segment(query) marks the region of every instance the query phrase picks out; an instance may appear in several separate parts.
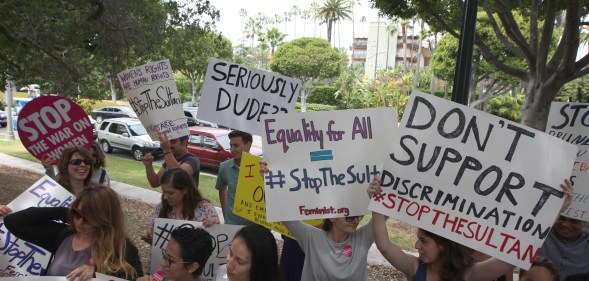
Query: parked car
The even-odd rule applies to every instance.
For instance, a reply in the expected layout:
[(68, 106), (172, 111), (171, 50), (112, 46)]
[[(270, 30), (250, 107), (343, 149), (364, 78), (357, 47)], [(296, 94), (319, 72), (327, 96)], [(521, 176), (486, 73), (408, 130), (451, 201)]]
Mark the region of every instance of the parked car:
[(105, 119), (115, 118), (122, 117), (137, 118), (136, 113), (130, 107), (122, 106), (109, 106), (105, 107), (99, 108), (92, 111), (92, 117), (100, 124)]
[[(220, 163), (233, 157), (230, 151), (230, 141), (228, 134), (232, 131), (220, 128), (204, 127), (197, 126), (189, 128), (190, 134), (188, 142), (188, 151), (194, 155), (200, 158), (200, 165), (209, 167), (218, 168)], [(251, 146), (250, 153), (257, 156), (262, 156), (262, 147), (253, 145)]]
[(164, 154), (161, 151), (159, 141), (153, 141), (142, 124), (139, 119), (131, 118), (111, 118), (103, 121), (98, 131), (98, 139), (101, 144), (103, 150), (107, 153), (111, 153), (113, 148), (131, 151), (132, 155), (134, 159), (140, 161), (147, 152), (151, 153), (156, 157)]
[(93, 116), (88, 115), (88, 117), (92, 126), (93, 136), (93, 140), (97, 140), (98, 134), (97, 124), (96, 120), (91, 117)]
[(197, 126), (206, 127), (211, 127), (216, 128), (217, 126), (217, 124), (202, 120), (191, 117), (186, 117), (187, 119), (187, 123), (189, 127)]
[(0, 111), (0, 127), (6, 127), (7, 125), (7, 115), (5, 111)]

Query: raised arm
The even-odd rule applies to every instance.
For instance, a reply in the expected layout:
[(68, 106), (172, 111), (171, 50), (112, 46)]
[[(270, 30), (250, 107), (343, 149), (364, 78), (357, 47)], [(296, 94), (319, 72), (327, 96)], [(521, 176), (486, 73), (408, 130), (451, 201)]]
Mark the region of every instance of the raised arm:
[[(412, 279), (418, 267), (418, 259), (412, 255), (406, 253), (398, 246), (390, 242), (388, 235), (388, 231), (386, 227), (386, 217), (380, 213), (372, 212), (372, 223), (375, 242), (378, 249), (389, 263), (394, 267), (405, 274), (410, 281)], [(378, 194), (382, 191), (380, 185), (380, 178), (375, 178), (369, 185), (367, 192), (370, 198)]]
[(490, 280), (494, 280), (505, 274), (508, 272), (513, 272), (514, 266), (510, 264), (500, 260), (496, 258), (491, 258), (484, 261), (475, 263), (471, 269), (467, 272), (464, 281)]

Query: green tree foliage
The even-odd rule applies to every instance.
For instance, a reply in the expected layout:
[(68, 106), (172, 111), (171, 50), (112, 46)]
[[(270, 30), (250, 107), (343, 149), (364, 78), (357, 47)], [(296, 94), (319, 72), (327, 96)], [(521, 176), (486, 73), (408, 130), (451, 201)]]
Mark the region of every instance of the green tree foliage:
[(322, 80), (338, 76), (342, 70), (342, 66), (346, 58), (345, 55), (330, 47), (330, 44), (326, 40), (317, 38), (301, 38), (285, 43), (278, 48), (270, 63), (270, 67), (272, 71), (300, 79), (303, 82), (301, 94), (301, 107), (304, 113), (306, 109), (306, 100), (309, 95)]
[(307, 100), (308, 103), (312, 103), (328, 105), (338, 106), (340, 102), (338, 97), (335, 95), (338, 90), (334, 87), (328, 86), (317, 86)]
[(511, 120), (515, 122), (520, 122), (521, 116), (521, 110), (524, 99), (524, 95), (518, 95), (514, 96), (510, 95), (503, 95), (490, 100), (487, 107), (487, 112), (497, 116)]
[[(501, 1), (483, 0), (478, 2), (480, 10), (485, 12), (494, 37), (502, 44), (504, 51), (503, 55), (498, 55), (489, 44), (489, 40), (477, 30), (474, 43), (488, 62), (499, 70), (520, 80), (525, 87), (525, 98), (522, 109), (522, 124), (544, 131), (551, 102), (564, 84), (589, 73), (589, 53), (577, 61), (576, 56), (580, 42), (581, 20), (589, 11), (589, 0), (553, 1)], [(383, 13), (391, 17), (408, 18), (414, 16), (424, 19), (434, 31), (446, 31), (458, 39), (464, 2), (448, 0), (418, 0), (414, 1), (394, 0), (372, 0), (376, 7)], [(513, 56), (523, 58), (526, 64), (523, 69), (505, 59)], [(518, 14), (525, 15), (526, 29), (522, 28), (517, 19)], [(557, 25), (560, 14), (566, 14), (561, 24)], [(559, 37), (558, 42), (554, 42), (554, 37)]]
[(273, 57), (275, 50), (275, 48), (281, 44), (282, 44), (286, 37), (286, 34), (282, 33), (276, 28), (272, 28), (268, 30), (267, 31), (266, 36), (265, 36), (271, 49), (271, 54)]
[(72, 1), (55, 1), (12, 0), (0, 2), (0, 66), (3, 74), (8, 74), (18, 81), (27, 82), (34, 81), (40, 84), (47, 81), (48, 85), (44, 85), (44, 91), (69, 96), (80, 94), (87, 96), (93, 94), (85, 89), (96, 82), (94, 78), (88, 76), (95, 71), (108, 74), (115, 67), (121, 70), (133, 59), (157, 48), (156, 34), (160, 33), (165, 24), (165, 13), (160, 1), (150, 0), (125, 1), (113, 0), (101, 0), (88, 2)]
[(231, 41), (221, 35), (192, 26), (186, 26), (168, 33), (169, 37), (164, 46), (164, 52), (165, 57), (169, 58), (173, 69), (181, 73), (190, 81), (192, 102), (196, 103), (198, 99), (198, 94), (201, 88), (201, 81), (205, 75), (210, 57), (231, 61), (233, 57), (233, 53)]
[(589, 103), (589, 75), (587, 75), (572, 81), (564, 85), (564, 87), (560, 91), (557, 100), (562, 101), (571, 101), (578, 102)]

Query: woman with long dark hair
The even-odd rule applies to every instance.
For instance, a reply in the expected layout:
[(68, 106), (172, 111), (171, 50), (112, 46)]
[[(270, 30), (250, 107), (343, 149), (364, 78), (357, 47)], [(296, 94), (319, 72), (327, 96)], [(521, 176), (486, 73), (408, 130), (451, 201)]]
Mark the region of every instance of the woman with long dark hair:
[(227, 264), (220, 267), (215, 274), (215, 281), (280, 281), (281, 279), (278, 268), (278, 252), (275, 238), (269, 230), (259, 225), (248, 225), (239, 230), (235, 235), (230, 247), (230, 251), (227, 257)]

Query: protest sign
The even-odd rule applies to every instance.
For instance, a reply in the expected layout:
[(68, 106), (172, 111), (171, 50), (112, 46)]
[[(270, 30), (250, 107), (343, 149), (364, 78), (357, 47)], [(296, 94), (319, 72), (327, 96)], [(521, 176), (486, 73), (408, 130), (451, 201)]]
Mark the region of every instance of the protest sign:
[(266, 216), (268, 221), (281, 221), (328, 218), (366, 214), (369, 200), (365, 191), (369, 182), (380, 173), (385, 159), (383, 152), (388, 151), (397, 128), (397, 115), (396, 108), (377, 108), (375, 109), (347, 110), (323, 112), (296, 113), (268, 116), (263, 120), (264, 130), (263, 137), (264, 157), (268, 162), (270, 172), (265, 175)]
[[(2, 219), (0, 222), (0, 271), (16, 277), (33, 276), (38, 276), (43, 269), (47, 267), (51, 253), (46, 250), (31, 243), (26, 242), (16, 237), (7, 230)], [(74, 200), (74, 196), (49, 177), (45, 176), (36, 182), (29, 188), (7, 205), (15, 212), (31, 207), (66, 207), (70, 208)]]
[(170, 139), (188, 135), (189, 134), (186, 118), (183, 114), (182, 103), (176, 85), (171, 65), (168, 59), (150, 63), (133, 68), (118, 73), (118, 78), (125, 95), (128, 99), (131, 106), (146, 129), (149, 135), (152, 139), (158, 141), (158, 134), (166, 134)]
[(42, 96), (29, 101), (21, 111), (18, 120), (18, 131), (19, 137), (25, 148), (37, 159), (42, 160), (48, 156), (55, 164), (65, 149), (70, 147), (79, 146), (90, 148), (93, 140), (92, 125), (89, 118), (82, 108), (70, 99), (58, 96)]
[[(238, 225), (216, 224), (212, 226), (204, 229), (210, 234), (213, 240), (213, 252), (207, 262), (201, 275), (201, 278), (206, 281), (210, 281), (215, 280), (214, 275), (219, 266), (226, 264), (226, 258), (230, 248), (230, 244), (236, 232), (244, 226)], [(155, 219), (152, 244), (151, 261), (150, 267), (152, 272), (157, 272), (160, 267), (160, 263), (162, 259), (162, 249), (164, 249), (171, 238), (171, 234), (173, 230), (179, 227), (183, 227), (198, 228), (202, 227), (202, 223), (193, 221), (179, 220), (160, 218)]]
[[(260, 173), (260, 163), (261, 158), (245, 152), (242, 155), (235, 199), (233, 209), (233, 213), (255, 223), (294, 239), (295, 238), (281, 222), (268, 222), (266, 219), (266, 205), (264, 191), (264, 183), (262, 175)], [(314, 226), (323, 224), (323, 220), (308, 220), (304, 222)]]
[(294, 112), (295, 107), (302, 84), (300, 80), (270, 72), (264, 71), (225, 61), (214, 58), (210, 58), (204, 82), (197, 118), (213, 122), (261, 136), (260, 116), (265, 114), (269, 115)]
[(576, 103), (552, 102), (546, 127), (546, 132), (551, 135), (577, 146), (577, 152), (573, 167), (573, 171), (570, 179), (574, 187), (574, 192), (571, 205), (561, 215), (580, 220), (589, 221), (589, 186), (585, 184), (574, 184), (577, 183), (585, 183), (589, 182), (589, 155), (588, 151), (589, 145), (589, 103)]
[(559, 186), (570, 174), (576, 150), (574, 146), (544, 133), (504, 119), (424, 93), (413, 93), (407, 106), (400, 126), (400, 131), (393, 142), (392, 151), (386, 161), (381, 179), (384, 192), (371, 200), (369, 209), (396, 218), (527, 270), (538, 252), (553, 223), (564, 200), (564, 193)]

